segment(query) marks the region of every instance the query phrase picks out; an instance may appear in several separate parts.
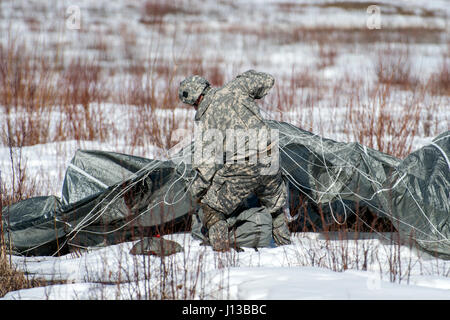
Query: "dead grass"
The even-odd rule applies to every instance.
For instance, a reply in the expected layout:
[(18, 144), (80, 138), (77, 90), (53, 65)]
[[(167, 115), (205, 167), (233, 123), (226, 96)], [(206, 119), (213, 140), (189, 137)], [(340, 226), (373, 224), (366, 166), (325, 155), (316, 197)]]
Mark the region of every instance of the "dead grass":
[[(174, 145), (172, 134), (177, 128), (188, 128), (190, 119), (179, 119), (173, 111), (182, 105), (178, 100), (177, 89), (180, 79), (191, 74), (199, 74), (209, 79), (213, 86), (220, 86), (226, 82), (226, 66), (223, 58), (206, 59), (199, 53), (180, 55), (181, 59), (154, 58), (150, 61), (134, 59), (129, 51), (129, 64), (123, 70), (127, 75), (117, 91), (107, 79), (108, 72), (98, 58), (91, 59), (73, 58), (62, 67), (57, 54), (48, 56), (43, 55), (39, 48), (33, 52), (16, 38), (10, 36), (8, 47), (0, 47), (0, 100), (5, 116), (0, 119), (2, 129), (1, 136), (3, 145), (18, 147), (65, 140), (116, 141), (120, 136), (134, 149), (152, 144), (166, 150)], [(423, 97), (424, 90), (412, 69), (409, 51), (405, 49), (397, 51), (389, 47), (385, 50), (379, 50), (375, 66), (379, 84), (373, 87), (364, 82), (337, 79), (333, 82), (321, 80), (319, 72), (310, 68), (294, 68), (290, 77), (278, 80), (274, 93), (263, 101), (263, 106), (280, 114), (279, 120), (287, 120), (282, 113), (301, 109), (304, 115), (295, 123), (308, 130), (319, 129), (321, 134), (328, 130), (308, 116), (316, 111), (320, 101), (331, 94), (331, 106), (338, 106), (346, 102), (348, 119), (342, 127), (348, 137), (370, 147), (398, 156), (403, 156), (409, 152), (420, 121), (419, 110)], [(319, 36), (317, 69), (334, 66), (339, 53), (334, 41), (323, 35), (328, 29), (310, 30)], [(131, 115), (128, 119), (128, 129), (124, 136), (102, 110), (102, 104), (110, 101), (130, 106)], [(444, 58), (442, 65), (429, 82), (433, 93), (448, 93), (448, 64)], [(399, 118), (393, 118), (394, 103), (391, 94), (397, 87), (414, 93), (413, 97), (402, 104)], [(263, 27), (262, 30), (251, 29), (261, 37), (276, 36), (279, 31)], [(137, 43), (132, 33), (128, 43), (129, 30), (122, 25), (122, 39), (132, 47)], [(243, 26), (235, 25), (228, 32), (246, 32)], [(109, 52), (108, 46), (100, 49)], [(162, 109), (166, 115), (161, 118)]]
[(336, 45), (335, 44), (331, 45), (327, 45), (321, 42), (320, 41), (318, 48), (318, 55), (319, 59), (317, 63), (317, 67), (319, 70), (328, 67), (333, 66), (335, 65), (335, 61), (338, 55), (338, 50)]
[(157, 24), (161, 25), (164, 21), (165, 16), (169, 15), (188, 14), (197, 14), (192, 8), (187, 8), (182, 1), (176, 0), (165, 1), (153, 0), (146, 0), (143, 5), (142, 11), (142, 15), (140, 21), (141, 23), (146, 24), (153, 25)]
[(41, 286), (45, 285), (45, 282), (41, 280), (30, 279), (22, 272), (11, 266), (5, 255), (0, 256), (0, 298), (4, 296), (7, 292), (13, 291)]
[[(68, 139), (89, 140), (97, 139), (103, 141), (105, 137), (104, 131), (98, 129), (101, 124), (101, 115), (97, 113), (94, 117), (89, 105), (95, 102), (99, 103), (108, 100), (109, 93), (103, 81), (101, 68), (97, 61), (82, 60), (77, 58), (73, 59), (65, 69), (60, 71), (58, 68), (59, 64), (55, 57), (49, 57), (41, 56), (39, 50), (32, 51), (24, 44), (11, 37), (7, 48), (0, 47), (0, 105), (3, 109), (4, 116), (0, 120), (2, 124), (1, 139), (3, 144), (15, 147), (27, 146)], [(55, 111), (62, 113), (62, 118), (55, 118)], [(58, 109), (54, 108), (58, 105)]]
[(379, 51), (375, 66), (375, 70), (379, 83), (383, 84), (394, 85), (413, 90), (420, 82), (418, 78), (413, 73), (413, 66), (408, 48), (402, 48), (399, 50), (394, 50), (391, 46), (386, 49)]
[(301, 11), (311, 7), (324, 9), (335, 8), (350, 11), (357, 11), (365, 13), (368, 7), (372, 5), (375, 5), (379, 7), (383, 15), (389, 15), (398, 14), (404, 16), (417, 16), (429, 18), (441, 16), (440, 12), (435, 11), (423, 8), (416, 10), (407, 6), (377, 2), (375, 1), (332, 1), (334, 2), (316, 3), (304, 3), (286, 2), (276, 3), (276, 6), (281, 10), (288, 12), (297, 11)]
[(59, 104), (63, 114), (62, 124), (59, 128), (60, 131), (55, 139), (60, 138), (67, 139), (104, 141), (106, 137), (106, 133), (102, 128), (103, 116), (100, 110), (91, 111), (91, 104), (94, 103), (100, 104), (109, 99), (109, 92), (102, 77), (102, 70), (97, 61), (85, 61), (80, 59), (72, 60), (69, 65), (60, 75), (58, 86), (60, 90)]
[(7, 185), (5, 180), (0, 179), (1, 204), (3, 208), (6, 206), (31, 197), (35, 195), (38, 191), (38, 188), (33, 177), (28, 176), (26, 162), (22, 156), (22, 148), (10, 148), (9, 151), (10, 163), (12, 175), (12, 181)]
[[(220, 60), (208, 61), (193, 54), (188, 58), (171, 61), (157, 58), (128, 66), (130, 75), (124, 82), (123, 90), (119, 92), (119, 103), (132, 106), (133, 117), (129, 117), (129, 141), (133, 148), (145, 146), (151, 144), (168, 151), (175, 143), (173, 135), (178, 128), (188, 129), (188, 119), (180, 119), (175, 113), (175, 109), (182, 107), (188, 108), (179, 101), (178, 94), (178, 84), (185, 76), (197, 74), (201, 75), (208, 79), (213, 86), (221, 86), (225, 79), (223, 67)], [(162, 88), (157, 88), (163, 82)]]
[[(137, 33), (122, 24), (119, 32), (127, 65), (115, 68), (111, 46), (102, 33), (88, 46), (98, 54), (92, 59), (75, 57), (62, 62), (61, 47), (51, 45), (55, 52), (47, 56), (43, 47), (29, 48), (19, 36), (8, 35), (7, 46), (0, 46), (0, 111), (1, 143), (11, 150), (12, 181), (1, 181), (1, 202), (3, 206), (46, 192), (44, 187), (37, 188), (35, 180), (28, 175), (26, 164), (21, 154), (22, 147), (65, 140), (124, 142), (134, 151), (155, 145), (165, 151), (174, 145), (173, 134), (178, 128), (188, 128), (192, 120), (177, 116), (175, 110), (182, 106), (178, 99), (178, 83), (183, 77), (193, 74), (203, 75), (215, 86), (221, 86), (228, 80), (226, 71), (230, 68), (222, 57), (206, 59), (200, 52), (180, 53), (178, 59), (159, 56), (146, 61), (136, 55)], [(174, 36), (174, 41), (190, 33), (202, 34), (216, 31), (221, 35), (244, 35), (244, 41), (251, 39), (253, 43), (283, 45), (297, 43), (317, 45), (317, 64), (306, 68), (293, 68), (291, 74), (284, 79), (277, 79), (275, 90), (261, 103), (265, 108), (277, 113), (277, 120), (291, 120), (284, 114), (299, 109), (302, 115), (295, 124), (307, 130), (315, 130), (320, 134), (345, 133), (348, 139), (401, 158), (411, 152), (414, 138), (418, 136), (422, 125), (426, 136), (435, 135), (436, 121), (431, 112), (423, 119), (420, 114), (423, 109), (434, 110), (424, 97), (428, 94), (450, 96), (449, 64), (448, 57), (444, 55), (438, 69), (434, 72), (426, 85), (420, 75), (414, 74), (409, 45), (416, 43), (439, 43), (446, 30), (435, 27), (384, 28), (377, 30), (362, 28), (317, 27), (311, 28), (299, 26), (288, 29), (271, 25), (257, 26), (222, 23), (213, 31), (200, 22), (185, 24), (180, 34)], [(401, 49), (379, 49), (374, 65), (378, 83), (370, 84), (366, 80), (342, 78), (326, 81), (321, 78), (321, 70), (335, 65), (340, 53), (339, 45), (363, 45), (394, 42), (401, 44)], [(192, 15), (198, 13), (179, 1), (164, 1), (148, 0), (141, 7), (141, 23), (147, 24), (158, 32), (169, 32), (171, 26), (164, 24), (168, 16), (184, 14)], [(350, 220), (344, 225), (326, 225), (326, 232), (349, 232), (392, 231), (394, 226), (359, 208), (357, 212), (361, 219)], [(2, 239), (0, 265), (0, 297), (8, 291), (37, 285), (11, 266), (5, 257), (4, 239)], [(181, 274), (175, 275), (175, 264), (164, 265), (159, 286), (151, 296), (182, 298), (193, 298), (195, 292), (186, 284), (178, 285), (163, 278), (168, 275), (182, 278)], [(332, 131), (321, 122), (316, 124), (313, 115), (325, 97), (332, 107), (345, 106), (345, 122)], [(127, 132), (119, 131), (110, 114), (102, 112), (102, 103), (117, 102), (129, 107), (130, 116), (125, 120)], [(366, 9), (369, 4), (350, 1), (320, 4), (324, 8), (333, 7), (356, 10)], [(328, 257), (336, 270), (345, 270), (350, 264), (345, 258), (345, 250)], [(107, 75), (125, 74), (119, 88), (114, 87)], [(301, 6), (288, 2), (278, 4), (284, 10), (302, 10)], [(36, 19), (30, 18), (26, 22), (34, 31), (41, 26)], [(399, 102), (393, 96), (399, 90), (407, 93), (407, 98)], [(320, 231), (318, 227), (303, 227), (302, 231)], [(438, 106), (443, 105), (447, 100), (431, 100)], [(308, 219), (305, 206), (301, 206), (304, 216)], [(370, 227), (360, 222), (365, 219)], [(255, 67), (261, 67), (255, 58)], [(394, 260), (392, 272), (396, 272)], [(431, 17), (434, 13), (423, 13)], [(340, 267), (337, 261), (344, 261)]]
[(384, 27), (380, 29), (371, 30), (365, 27), (350, 27), (328, 26), (310, 27), (306, 26), (294, 26), (287, 28), (277, 25), (270, 24), (258, 26), (246, 24), (237, 25), (224, 23), (212, 30), (199, 22), (192, 22), (185, 26), (184, 30), (187, 34), (194, 33), (198, 34), (214, 32), (219, 32), (222, 34), (237, 34), (242, 35), (249, 39), (254, 39), (253, 43), (271, 43), (274, 45), (286, 45), (298, 43), (318, 43), (322, 42), (332, 45), (336, 44), (345, 45), (366, 45), (378, 43), (400, 43), (404, 44), (437, 43), (441, 42), (446, 33), (444, 28), (429, 26), (431, 27), (418, 27), (414, 26), (404, 27)]
[(442, 56), (441, 62), (437, 69), (431, 76), (428, 83), (430, 89), (433, 94), (437, 95), (441, 95), (450, 96), (450, 57)]
[(54, 88), (50, 83), (52, 82), (49, 62), (43, 59), (39, 61), (34, 54), (27, 55), (28, 49), (26, 45), (19, 43), (13, 38), (9, 38), (7, 47), (0, 47), (0, 102), (5, 116), (2, 120), (2, 140), (3, 144), (16, 146), (43, 143), (49, 139), (48, 124), (49, 119), (41, 120), (41, 117), (46, 118), (55, 102), (54, 95)]
[[(18, 201), (23, 195), (19, 189), (18, 193), (20, 193), (19, 198), (17, 193), (13, 193), (12, 195), (7, 195), (1, 177), (1, 172), (0, 175), (0, 298), (4, 296), (8, 292), (42, 285), (42, 281), (27, 278), (23, 272), (17, 270), (8, 259), (6, 244), (5, 233), (3, 222), (3, 208), (13, 202)], [(19, 185), (23, 188), (23, 180)]]
[[(349, 98), (346, 118), (349, 120), (344, 123), (347, 132), (350, 136), (350, 140), (356, 141), (366, 146), (394, 156), (399, 158), (403, 158), (412, 151), (413, 140), (418, 131), (420, 122), (420, 101), (423, 101), (423, 90), (417, 92), (417, 94), (410, 95), (407, 100), (400, 104), (394, 101), (391, 95), (393, 87), (389, 84), (385, 85), (381, 85), (367, 93), (370, 100), (366, 100), (363, 95), (359, 95)], [(396, 108), (400, 110), (397, 112), (393, 112)]]

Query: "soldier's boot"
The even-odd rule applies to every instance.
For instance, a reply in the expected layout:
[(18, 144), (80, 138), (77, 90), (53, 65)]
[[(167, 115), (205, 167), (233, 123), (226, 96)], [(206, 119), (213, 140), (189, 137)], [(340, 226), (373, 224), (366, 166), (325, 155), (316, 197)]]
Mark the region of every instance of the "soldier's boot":
[(273, 217), (273, 222), (272, 220), (273, 227), (272, 232), (273, 238), (275, 242), (278, 246), (291, 244), (290, 236), (290, 232), (287, 223), (286, 219), (284, 215), (283, 211), (279, 211), (276, 216)]
[(214, 251), (219, 251), (224, 252), (230, 250), (230, 245), (228, 233), (228, 225), (223, 214), (220, 212), (213, 209), (207, 205), (202, 204), (203, 214), (203, 222), (204, 226), (208, 229), (209, 235), (209, 240), (212, 246)]

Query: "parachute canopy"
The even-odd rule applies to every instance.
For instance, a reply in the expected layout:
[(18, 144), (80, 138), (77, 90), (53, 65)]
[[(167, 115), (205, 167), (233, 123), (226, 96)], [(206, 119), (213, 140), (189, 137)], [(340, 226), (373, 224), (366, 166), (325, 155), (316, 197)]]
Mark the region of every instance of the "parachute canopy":
[[(364, 207), (380, 217), (389, 219), (402, 239), (410, 239), (423, 250), (446, 259), (450, 258), (449, 223), (450, 201), (450, 130), (435, 138), (432, 143), (412, 153), (402, 160), (364, 146), (358, 143), (345, 143), (327, 139), (283, 122), (269, 121), (270, 127), (279, 130), (280, 165), (283, 175), (289, 185), (290, 201), (290, 211), (296, 215), (296, 225), (313, 223), (318, 226), (358, 215), (358, 207)], [(61, 197), (51, 196), (36, 197), (21, 201), (3, 209), (2, 219), (7, 247), (17, 254), (49, 255), (74, 249), (113, 244), (155, 234), (180, 230), (191, 230), (194, 236), (202, 238), (204, 234), (198, 215), (199, 207), (189, 191), (190, 182), (195, 174), (182, 156), (166, 161), (154, 160), (111, 152), (78, 150), (71, 161), (66, 172)], [(244, 206), (228, 221), (230, 227), (235, 227), (236, 240), (240, 246), (266, 246), (270, 244), (270, 219), (255, 219), (255, 214), (263, 217), (266, 212), (258, 207), (257, 199), (247, 199)], [(299, 196), (306, 200), (307, 213), (298, 209)], [(257, 229), (268, 232), (252, 232)]]

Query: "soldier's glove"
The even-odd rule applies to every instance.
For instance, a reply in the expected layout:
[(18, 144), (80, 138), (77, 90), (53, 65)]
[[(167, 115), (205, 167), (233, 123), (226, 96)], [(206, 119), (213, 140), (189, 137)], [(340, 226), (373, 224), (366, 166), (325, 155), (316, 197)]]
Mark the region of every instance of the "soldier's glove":
[(272, 222), (273, 226), (272, 232), (273, 238), (275, 242), (278, 246), (291, 244), (290, 236), (290, 232), (283, 212), (281, 211), (278, 215), (274, 217)]
[(206, 228), (208, 228), (209, 235), (209, 239), (210, 243), (215, 251), (222, 251), (222, 252), (230, 250), (230, 245), (228, 235), (228, 225), (226, 222), (224, 215), (220, 212), (212, 208), (207, 205), (202, 203), (201, 205), (203, 212), (203, 223)]

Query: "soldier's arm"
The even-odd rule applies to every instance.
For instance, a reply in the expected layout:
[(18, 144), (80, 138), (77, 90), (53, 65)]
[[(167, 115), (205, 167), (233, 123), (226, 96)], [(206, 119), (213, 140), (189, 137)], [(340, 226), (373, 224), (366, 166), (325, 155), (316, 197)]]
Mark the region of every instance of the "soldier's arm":
[(212, 158), (204, 156), (203, 152), (204, 144), (204, 140), (199, 140), (202, 142), (196, 141), (194, 144), (194, 151), (192, 154), (192, 168), (195, 172), (195, 177), (191, 186), (191, 192), (193, 196), (200, 199), (209, 187), (216, 170), (217, 170)]
[(248, 95), (254, 99), (260, 99), (264, 97), (270, 90), (273, 87), (275, 80), (273, 76), (269, 74), (253, 70), (249, 70), (237, 76), (236, 81), (237, 86), (239, 86), (241, 90), (248, 94)]
[(192, 183), (190, 190), (192, 195), (197, 198), (202, 198), (211, 184), (213, 176), (214, 176), (215, 170), (214, 166), (201, 166), (193, 168), (195, 169), (196, 175)]

